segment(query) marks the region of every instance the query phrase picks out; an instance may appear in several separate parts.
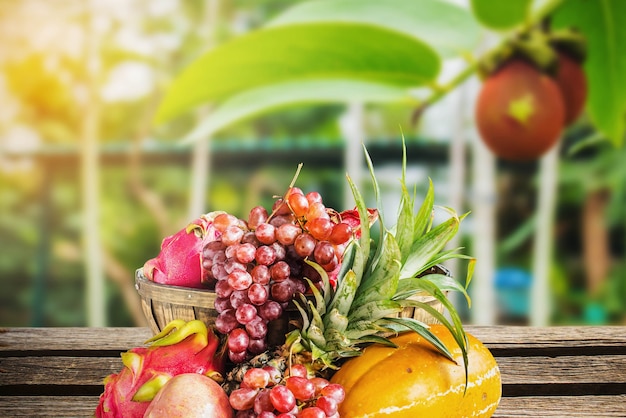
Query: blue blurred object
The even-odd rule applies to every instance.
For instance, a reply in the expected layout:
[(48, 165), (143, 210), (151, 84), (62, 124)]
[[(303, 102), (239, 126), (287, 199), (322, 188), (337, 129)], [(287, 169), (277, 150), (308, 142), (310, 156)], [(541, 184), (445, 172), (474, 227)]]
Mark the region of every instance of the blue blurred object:
[(499, 309), (503, 316), (512, 318), (527, 317), (529, 312), (529, 293), (532, 281), (532, 277), (530, 273), (522, 269), (513, 267), (499, 269), (496, 273), (495, 280), (496, 297)]
[(605, 307), (598, 303), (594, 302), (590, 302), (585, 306), (583, 315), (585, 323), (593, 325), (605, 324), (608, 320), (608, 316)]

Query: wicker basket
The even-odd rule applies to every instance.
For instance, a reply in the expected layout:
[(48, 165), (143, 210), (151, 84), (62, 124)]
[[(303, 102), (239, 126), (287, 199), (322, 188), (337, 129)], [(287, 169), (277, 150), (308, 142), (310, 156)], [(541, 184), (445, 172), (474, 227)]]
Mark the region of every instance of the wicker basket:
[[(150, 327), (155, 334), (159, 332), (171, 321), (175, 319), (181, 319), (187, 321), (195, 319), (201, 320), (209, 326), (213, 326), (217, 313), (213, 306), (217, 295), (211, 290), (186, 288), (155, 283), (145, 278), (141, 269), (137, 269), (135, 279), (135, 286), (140, 296), (142, 309), (148, 321)], [(270, 343), (275, 342), (279, 344), (288, 330), (290, 320), (300, 318), (299, 312), (295, 308), (288, 310), (286, 316), (269, 324), (268, 329)], [(427, 312), (418, 308), (406, 308), (397, 316), (404, 317), (411, 317), (425, 323), (434, 323), (438, 322)], [(413, 298), (429, 304), (440, 312), (443, 312), (443, 304), (428, 294), (417, 294)], [(437, 266), (426, 273), (450, 274), (443, 267)]]
[(159, 332), (171, 321), (175, 319), (181, 319), (187, 321), (198, 319), (202, 321), (211, 326), (217, 316), (217, 312), (214, 307), (216, 296), (214, 291), (201, 289), (194, 289), (176, 286), (164, 285), (152, 282), (144, 277), (142, 269), (137, 269), (135, 277), (135, 286), (140, 296), (142, 309), (151, 329), (155, 334)]

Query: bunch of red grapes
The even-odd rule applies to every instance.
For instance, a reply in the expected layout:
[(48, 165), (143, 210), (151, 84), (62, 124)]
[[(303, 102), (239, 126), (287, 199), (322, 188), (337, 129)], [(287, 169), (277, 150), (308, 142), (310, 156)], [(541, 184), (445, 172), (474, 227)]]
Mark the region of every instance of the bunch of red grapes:
[(276, 200), (270, 213), (261, 206), (252, 208), (246, 221), (224, 212), (214, 219), (214, 226), (221, 234), (220, 239), (208, 243), (203, 250), (202, 257), (203, 268), (211, 280), (215, 280), (215, 307), (218, 313), (215, 324), (218, 331), (228, 336), (228, 356), (233, 363), (242, 363), (252, 355), (260, 354), (268, 349), (268, 323), (280, 318), (288, 304), (296, 295), (308, 293), (307, 277), (319, 288), (322, 282), (319, 273), (304, 260), (314, 261), (331, 274), (339, 268), (343, 251), (354, 233), (351, 226), (342, 221), (338, 212), (325, 206), (319, 193), (313, 192), (305, 194), (298, 187), (291, 187), (283, 197)]
[(305, 366), (296, 364), (289, 369), (288, 376), (283, 377), (279, 371), (272, 366), (248, 369), (244, 375), (240, 388), (231, 392), (229, 396), (230, 405), (237, 411), (235, 418), (241, 418), (255, 417), (262, 418), (339, 418), (338, 407), (345, 398), (345, 390), (341, 385), (332, 383), (322, 377), (309, 377)]

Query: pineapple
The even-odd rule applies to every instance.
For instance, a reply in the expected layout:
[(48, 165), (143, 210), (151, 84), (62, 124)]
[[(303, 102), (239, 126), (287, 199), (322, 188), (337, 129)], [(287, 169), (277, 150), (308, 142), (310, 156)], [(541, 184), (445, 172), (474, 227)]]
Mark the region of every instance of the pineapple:
[[(360, 192), (348, 176), (348, 180), (355, 200), (361, 223), (361, 237), (351, 242), (344, 252), (336, 288), (332, 286), (326, 271), (315, 263), (306, 261), (322, 276), (323, 286), (320, 292), (311, 282), (312, 297), (301, 296), (299, 301), (293, 301), (303, 318), (287, 336), (285, 344), (234, 367), (226, 376), (225, 389), (229, 392), (236, 388), (248, 369), (271, 365), (284, 372), (291, 364), (304, 364), (311, 374), (328, 375), (341, 366), (343, 360), (360, 354), (365, 345), (376, 343), (394, 346), (387, 337), (403, 331), (414, 331), (432, 343), (443, 355), (452, 360), (452, 356), (446, 347), (429, 329), (428, 325), (411, 318), (402, 318), (397, 315), (406, 307), (423, 308), (450, 330), (461, 350), (467, 365), (467, 340), (458, 314), (446, 296), (446, 291), (460, 291), (470, 301), (466, 289), (471, 277), (474, 260), (454, 250), (444, 250), (445, 245), (453, 238), (463, 217), (448, 209), (451, 215), (447, 221), (433, 227), (434, 195), (432, 181), (418, 213), (414, 213), (414, 199), (406, 187), (406, 149), (403, 153), (401, 185), (402, 196), (396, 225), (389, 230), (385, 229), (379, 188), (369, 154), (364, 150), (370, 171), (378, 209), (380, 232), (377, 246), (371, 238), (370, 223), (371, 215)], [(427, 273), (433, 267), (451, 258), (462, 258), (470, 260), (465, 286), (445, 275)], [(441, 302), (448, 311), (450, 319), (427, 304), (410, 298), (419, 292), (426, 292)]]

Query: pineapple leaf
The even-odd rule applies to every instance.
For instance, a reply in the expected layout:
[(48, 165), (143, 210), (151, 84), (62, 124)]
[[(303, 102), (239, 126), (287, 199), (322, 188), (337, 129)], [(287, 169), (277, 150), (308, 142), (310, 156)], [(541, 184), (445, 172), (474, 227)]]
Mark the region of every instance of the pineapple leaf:
[[(308, 329), (310, 325), (309, 316), (307, 312), (305, 310), (297, 301), (294, 300), (292, 301), (294, 305), (298, 310), (301, 316), (303, 321), (302, 328), (304, 330)], [(305, 305), (303, 306), (306, 306), (307, 301), (303, 294), (301, 297), (302, 298)]]
[(411, 253), (403, 266), (399, 277), (403, 279), (417, 276), (420, 273), (425, 270), (424, 266), (436, 256), (437, 256), (444, 247), (457, 233), (460, 221), (458, 217), (454, 216), (434, 228), (413, 244)]
[(348, 316), (353, 301), (358, 287), (357, 275), (354, 271), (350, 270), (346, 274), (342, 281), (337, 283), (337, 290), (329, 306), (329, 310), (336, 309), (341, 315)]
[[(324, 312), (325, 308), (329, 304), (331, 295), (331, 287), (329, 278), (327, 272), (318, 264), (307, 259), (306, 258), (305, 262), (316, 270), (317, 273), (321, 276), (323, 285), (323, 298)], [(315, 291), (319, 292), (315, 286), (311, 282), (308, 277), (306, 278), (312, 290), (315, 288), (314, 293)], [(316, 298), (317, 301), (317, 295)]]
[(323, 335), (324, 326), (323, 321), (320, 314), (314, 305), (312, 301), (308, 300), (307, 300), (311, 314), (311, 320), (310, 318), (311, 325), (309, 328), (312, 326), (319, 328)]
[(417, 241), (426, 233), (430, 230), (430, 226), (432, 223), (433, 218), (434, 196), (434, 187), (431, 179), (429, 177), (429, 187), (427, 193), (417, 214), (415, 217), (413, 231), (414, 234), (413, 241)]
[(355, 256), (352, 265), (352, 269), (357, 280), (356, 285), (357, 288), (363, 275), (369, 257), (370, 247), (370, 231), (368, 211), (366, 204), (359, 190), (349, 176), (346, 176), (353, 195), (359, 215), (361, 236), (359, 243), (359, 250), (355, 252)]
[(400, 281), (394, 300), (399, 300), (406, 299), (414, 295), (419, 284), (415, 284), (415, 281), (424, 280), (428, 280), (442, 291), (457, 291), (461, 293), (465, 296), (469, 307), (471, 307), (471, 300), (466, 288), (453, 278), (449, 276), (441, 274), (429, 274), (429, 275), (413, 278), (404, 279)]
[(465, 286), (466, 290), (468, 288), (472, 278), (474, 272), (476, 260), (475, 258), (470, 258), (467, 269), (467, 273), (466, 277)]
[(399, 273), (401, 268), (400, 257), (400, 250), (393, 235), (387, 233), (382, 242), (381, 246), (383, 250), (374, 270), (368, 276), (364, 277), (357, 291), (353, 305), (360, 306), (368, 302), (379, 300), (391, 299), (396, 294), (399, 278)]
[(398, 330), (388, 327), (383, 320), (372, 321), (368, 320), (360, 320), (350, 324), (348, 328), (345, 333), (346, 337), (352, 340), (358, 340), (364, 336), (379, 333), (394, 333)]
[(315, 299), (315, 307), (317, 311), (320, 315), (324, 315), (326, 312), (326, 304), (323, 296), (317, 288), (309, 278), (305, 278), (313, 295)]
[(395, 228), (394, 235), (398, 243), (401, 255), (401, 261), (404, 263), (410, 252), (414, 240), (415, 218), (413, 213), (415, 202), (414, 196), (410, 196), (406, 182), (406, 165), (407, 161), (406, 154), (406, 146), (404, 136), (402, 136), (402, 160), (401, 183), (401, 198), (399, 207), (397, 223), (394, 227)]
[(390, 300), (374, 300), (376, 301), (369, 302), (357, 307), (348, 316), (350, 322), (366, 319), (373, 321), (390, 315), (394, 315), (401, 311), (401, 305), (397, 302)]
[(304, 345), (306, 339), (309, 344), (312, 343), (318, 347), (325, 347), (326, 343), (326, 340), (324, 336), (323, 330), (316, 324), (312, 322), (306, 332), (303, 329), (303, 334), (304, 338), (303, 343)]
[(422, 272), (426, 271), (438, 265), (443, 265), (445, 261), (452, 259), (465, 259), (470, 260), (474, 257), (458, 253), (463, 247), (459, 247), (454, 249), (443, 251), (439, 253), (428, 262), (423, 265)]
[(324, 318), (325, 336), (327, 340), (332, 339), (328, 337), (332, 331), (336, 331), (342, 333), (346, 330), (349, 324), (348, 318), (337, 311), (337, 309), (332, 309)]
[(376, 335), (370, 335), (358, 339), (357, 341), (359, 344), (366, 343), (370, 344), (373, 343), (377, 343), (386, 346), (394, 348), (397, 348), (397, 345), (388, 339), (387, 338)]
[[(468, 370), (467, 337), (464, 331), (461, 319), (458, 313), (450, 301), (442, 291), (434, 284), (427, 280), (423, 280), (419, 282), (419, 288), (426, 291), (440, 301), (448, 312), (453, 323), (452, 324), (440, 313), (430, 306), (421, 302), (417, 302), (420, 305), (412, 305), (415, 306), (419, 306), (429, 312), (438, 320), (446, 326), (453, 336), (462, 353), (465, 367), (466, 384), (468, 380)], [(414, 303), (415, 302), (409, 299), (402, 302), (403, 303)]]
[[(354, 262), (355, 256), (359, 249), (359, 244), (355, 239), (351, 239), (344, 251), (342, 256), (342, 260), (340, 268), (337, 277), (337, 282), (341, 282), (347, 273), (351, 268)], [(326, 299), (326, 303), (329, 304), (331, 296), (330, 283), (329, 281), (328, 284), (324, 283), (324, 295)], [(328, 277), (327, 273), (325, 277)]]
[(349, 347), (351, 343), (350, 339), (346, 338), (348, 337), (338, 330), (330, 328), (326, 330), (325, 337), (326, 341), (326, 345), (325, 349), (328, 351), (332, 350), (337, 351), (342, 348)]
[(430, 314), (434, 319), (442, 324), (451, 331), (455, 330), (454, 329), (454, 325), (439, 311), (427, 303), (418, 300), (408, 299), (401, 302), (402, 307), (413, 307), (422, 309)]
[(428, 326), (412, 318), (389, 318), (386, 320), (396, 323), (413, 331), (429, 342), (443, 355), (447, 358), (456, 363), (452, 355), (449, 350), (437, 336), (430, 331)]
[[(378, 212), (380, 233), (380, 242), (382, 242), (386, 233), (384, 225), (384, 212), (382, 200), (382, 196), (378, 182), (375, 175), (375, 172), (371, 158), (364, 144), (363, 146), (364, 154), (371, 178), (374, 193)], [(374, 256), (369, 258), (369, 265), (367, 271), (370, 272), (375, 268), (380, 259), (383, 245), (378, 245)]]

